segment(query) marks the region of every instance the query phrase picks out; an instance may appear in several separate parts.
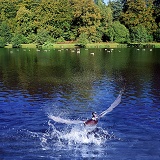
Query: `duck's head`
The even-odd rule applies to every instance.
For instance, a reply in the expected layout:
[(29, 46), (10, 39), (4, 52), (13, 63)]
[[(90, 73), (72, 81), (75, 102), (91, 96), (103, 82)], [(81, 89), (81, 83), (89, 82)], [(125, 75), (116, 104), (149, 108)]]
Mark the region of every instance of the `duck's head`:
[(92, 112), (92, 118), (93, 118), (97, 119), (98, 117), (96, 112)]

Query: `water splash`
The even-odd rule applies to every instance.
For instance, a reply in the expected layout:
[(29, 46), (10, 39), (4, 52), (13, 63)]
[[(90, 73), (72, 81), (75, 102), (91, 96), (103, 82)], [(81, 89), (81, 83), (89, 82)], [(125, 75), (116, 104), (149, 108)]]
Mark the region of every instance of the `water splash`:
[(48, 122), (48, 130), (44, 133), (37, 133), (31, 132), (32, 136), (36, 136), (40, 140), (40, 144), (43, 150), (47, 150), (54, 149), (55, 147), (60, 149), (65, 147), (71, 148), (80, 147), (84, 145), (93, 145), (100, 146), (104, 144), (107, 140), (110, 140), (114, 138), (114, 136), (113, 134), (109, 134), (108, 131), (104, 130), (101, 128), (96, 128), (92, 130), (89, 130), (84, 127), (85, 126), (79, 125), (73, 125), (69, 126), (65, 125), (63, 126), (64, 128), (62, 129), (62, 125), (58, 125), (51, 123), (50, 119)]
[(95, 129), (91, 131), (87, 131), (89, 130), (85, 128), (81, 126), (81, 127), (74, 126), (67, 134), (63, 135), (63, 138), (68, 141), (68, 144), (73, 144), (77, 145), (86, 144), (91, 144), (100, 145), (104, 143), (105, 143), (106, 140), (110, 138), (110, 136), (107, 131), (105, 131), (101, 128), (95, 128)]

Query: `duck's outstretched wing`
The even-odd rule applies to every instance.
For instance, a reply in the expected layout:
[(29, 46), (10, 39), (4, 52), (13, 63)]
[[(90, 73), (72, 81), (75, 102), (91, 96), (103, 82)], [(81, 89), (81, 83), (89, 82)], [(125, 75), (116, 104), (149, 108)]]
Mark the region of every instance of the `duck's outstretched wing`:
[(62, 119), (64, 118), (53, 116), (54, 115), (50, 115), (49, 118), (56, 122), (60, 123), (69, 124), (80, 124), (84, 123), (84, 121), (78, 120)]
[(103, 111), (102, 113), (98, 115), (98, 118), (100, 118), (104, 116), (106, 114), (110, 112), (117, 106), (119, 106), (117, 105), (121, 102), (122, 92), (120, 92), (120, 93), (116, 99), (107, 110)]
[[(85, 122), (86, 121), (76, 120), (64, 119), (58, 116), (58, 117), (51, 115), (50, 114), (49, 118), (56, 122), (60, 123), (69, 124), (84, 124)], [(98, 115), (98, 119), (102, 117), (106, 114), (110, 112), (121, 102), (122, 92), (120, 92), (120, 93), (116, 99), (107, 110), (103, 111), (102, 113)]]

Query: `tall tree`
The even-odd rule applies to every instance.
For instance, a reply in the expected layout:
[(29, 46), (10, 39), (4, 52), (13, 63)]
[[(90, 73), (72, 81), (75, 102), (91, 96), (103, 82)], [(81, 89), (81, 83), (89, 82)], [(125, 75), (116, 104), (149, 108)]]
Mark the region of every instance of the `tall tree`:
[(73, 29), (73, 30), (77, 30), (77, 35), (84, 33), (90, 37), (94, 37), (97, 33), (97, 29), (100, 25), (100, 21), (101, 17), (99, 8), (94, 4), (93, 0), (80, 0), (82, 1), (76, 0), (71, 0), (71, 1), (73, 8), (73, 14), (74, 12), (72, 24), (74, 28)]
[(17, 25), (15, 26), (17, 31), (18, 32), (26, 36), (29, 36), (27, 35), (35, 32), (35, 25), (33, 24), (33, 20), (34, 14), (29, 10), (25, 8), (27, 7), (21, 6), (17, 12), (17, 14), (15, 18), (16, 22)]
[(112, 24), (113, 19), (112, 16), (112, 12), (110, 6), (106, 6), (106, 5), (103, 0), (95, 0), (95, 2), (98, 7), (99, 8), (101, 17), (100, 22), (100, 27), (98, 27), (98, 31), (100, 35), (102, 40), (104, 41), (108, 40), (107, 37), (107, 30)]
[(20, 0), (18, 1), (20, 6), (22, 6), (20, 5), (27, 7), (25, 8), (31, 11), (35, 10), (35, 9), (41, 2), (41, 0)]
[(111, 1), (110, 0), (109, 5), (112, 11), (113, 19), (115, 21), (119, 21), (120, 20), (120, 16), (123, 9), (123, 4), (124, 6), (123, 0), (113, 0), (115, 1)]
[(111, 41), (113, 41), (121, 43), (125, 43), (130, 41), (129, 38), (129, 30), (122, 24), (118, 21), (114, 21), (112, 25), (112, 26), (109, 27), (108, 32), (108, 37), (109, 37)]
[(70, 29), (70, 27), (72, 19), (72, 9), (70, 9), (70, 5), (69, 0), (64, 1), (62, 0), (57, 1), (55, 0), (51, 0), (45, 1), (47, 0), (42, 0), (40, 4), (36, 9), (35, 11), (36, 15), (36, 19), (35, 20), (37, 24), (38, 28), (42, 28), (40, 27), (46, 28), (51, 36), (53, 36), (56, 38), (66, 35), (66, 31), (67, 32), (67, 34)]
[(154, 40), (158, 42), (160, 42), (160, 1), (158, 0), (154, 0), (153, 5), (154, 3), (154, 12), (155, 20), (158, 26), (158, 27), (155, 33), (154, 34)]
[(10, 43), (12, 35), (9, 27), (5, 21), (3, 21), (0, 26), (0, 45), (1, 43), (0, 47), (4, 47), (7, 43)]
[(156, 22), (159, 26), (160, 28), (160, 0), (153, 0), (154, 8), (154, 15), (156, 18)]
[(155, 30), (156, 32), (157, 24), (156, 26), (155, 20), (153, 16), (153, 1), (151, 0), (145, 1), (147, 0), (126, 0), (126, 2), (124, 6), (123, 13), (121, 15), (121, 21), (126, 27), (130, 29), (139, 25), (140, 25), (144, 26), (147, 30), (148, 32), (152, 34)]
[(18, 1), (16, 0), (0, 0), (0, 10), (1, 12), (0, 13), (1, 15), (4, 14), (6, 19), (15, 18), (18, 6), (17, 7)]
[(132, 42), (138, 42), (138, 43), (142, 42), (146, 42), (153, 41), (153, 36), (150, 34), (149, 33), (145, 27), (141, 25), (138, 25), (138, 26), (131, 28), (130, 33), (130, 38)]
[(112, 14), (112, 12), (110, 6), (106, 6), (106, 4), (102, 1), (104, 0), (95, 0), (95, 2), (99, 9), (101, 17), (101, 21), (100, 19), (101, 23), (101, 26), (107, 26), (111, 25), (113, 19)]
[(16, 13), (18, 9), (18, 1), (16, 0), (11, 0), (13, 1), (9, 0), (0, 0), (0, 22), (5, 21), (9, 27), (14, 33), (14, 29), (15, 23), (14, 19), (16, 15)]

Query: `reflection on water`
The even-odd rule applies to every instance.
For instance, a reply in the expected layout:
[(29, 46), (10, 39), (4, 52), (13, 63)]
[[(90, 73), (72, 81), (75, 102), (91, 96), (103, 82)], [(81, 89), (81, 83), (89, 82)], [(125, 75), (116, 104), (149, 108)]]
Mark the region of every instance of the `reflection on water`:
[[(0, 159), (36, 159), (66, 159), (70, 154), (70, 159), (95, 158), (102, 158), (115, 160), (119, 159), (142, 160), (159, 160), (160, 156), (159, 138), (160, 118), (160, 76), (160, 58), (159, 49), (153, 49), (152, 51), (148, 49), (142, 50), (133, 49), (114, 49), (111, 53), (111, 49), (81, 49), (79, 54), (76, 49), (46, 50), (37, 51), (36, 49), (0, 49), (0, 131)], [(49, 115), (53, 115), (68, 119), (78, 120), (85, 120), (90, 118), (92, 110), (100, 113), (108, 108), (115, 99), (122, 88), (125, 88), (120, 105), (101, 119), (94, 134), (89, 135), (82, 125), (66, 125), (55, 122), (49, 119)]]

